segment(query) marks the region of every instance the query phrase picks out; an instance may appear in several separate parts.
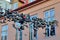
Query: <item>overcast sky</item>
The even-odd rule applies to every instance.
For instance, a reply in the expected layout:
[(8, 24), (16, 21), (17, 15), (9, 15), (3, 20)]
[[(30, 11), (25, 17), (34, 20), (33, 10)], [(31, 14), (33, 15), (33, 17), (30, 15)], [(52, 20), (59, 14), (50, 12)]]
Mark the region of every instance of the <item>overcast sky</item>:
[(11, 1), (9, 0), (5, 0), (9, 2)]

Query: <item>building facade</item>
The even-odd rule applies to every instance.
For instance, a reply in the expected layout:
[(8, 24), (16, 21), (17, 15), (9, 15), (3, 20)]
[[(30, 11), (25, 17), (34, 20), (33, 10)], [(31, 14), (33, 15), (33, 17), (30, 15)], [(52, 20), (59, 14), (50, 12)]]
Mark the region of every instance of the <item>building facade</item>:
[[(60, 28), (60, 25), (59, 25), (60, 24), (60, 21), (59, 21), (60, 19), (59, 18), (60, 16), (59, 15), (60, 15), (59, 13), (60, 13), (59, 9), (60, 10), (60, 7), (59, 6), (60, 6), (60, 0), (41, 0), (39, 1), (39, 0), (35, 2), (32, 2), (32, 3), (26, 5), (26, 6), (23, 6), (23, 8), (20, 7), (20, 8), (17, 9), (13, 11), (17, 11), (21, 13), (24, 13), (24, 14), (30, 14), (30, 15), (38, 16), (39, 18), (42, 18), (45, 19), (46, 21), (51, 21), (56, 19), (58, 21), (58, 26), (57, 25), (55, 30), (56, 30), (56, 35), (54, 36), (45, 37), (44, 32), (45, 32), (45, 29), (42, 29), (40, 28), (37, 33), (37, 39), (36, 40), (60, 40), (60, 36), (59, 33), (60, 33), (59, 28)], [(23, 36), (23, 39), (26, 39), (27, 40), (31, 38), (26, 39), (27, 36), (29, 36), (30, 37), (30, 34), (26, 32), (26, 33), (23, 33), (23, 35), (26, 34), (28, 35), (25, 37)], [(27, 30), (27, 28), (24, 30), (24, 32)], [(33, 31), (31, 31), (33, 33)], [(29, 30), (29, 29), (28, 29)], [(31, 39), (32, 39), (32, 38)]]
[[(17, 40), (60, 40), (60, 25), (59, 24), (60, 24), (60, 19), (59, 19), (60, 18), (60, 14), (59, 14), (60, 13), (60, 0), (37, 0), (37, 1), (34, 1), (18, 8), (12, 11), (18, 11), (19, 13), (30, 14), (32, 19), (32, 17), (39, 17), (39, 18), (42, 18), (45, 19), (48, 23), (49, 21), (56, 20), (58, 21), (58, 26), (55, 26), (55, 35), (54, 36), (51, 36), (51, 35), (48, 37), (47, 36), (46, 37), (44, 33), (45, 33), (45, 28), (44, 29), (40, 28), (38, 30), (36, 35), (36, 37), (33, 37), (34, 35), (32, 27), (33, 28), (32, 24), (28, 28), (26, 28), (23, 30), (22, 31), (19, 31), (13, 28), (12, 24), (14, 24), (14, 22), (7, 22), (7, 23), (0, 24), (0, 29), (2, 29), (0, 30), (0, 40), (2, 39), (2, 36), (1, 35), (7, 36), (7, 39), (6, 40), (16, 40), (17, 39)], [(16, 25), (20, 25), (17, 22)], [(15, 34), (18, 33), (18, 36)], [(7, 27), (7, 25), (9, 26)], [(3, 30), (3, 28), (5, 29)], [(6, 30), (8, 30), (7, 32)], [(3, 40), (4, 40), (4, 37)], [(34, 15), (32, 16), (32, 15)], [(6, 25), (4, 26), (4, 25)], [(3, 33), (3, 32), (5, 32)], [(19, 34), (19, 33), (21, 33)], [(20, 4), (19, 4), (20, 5)], [(5, 28), (4, 28), (5, 27)], [(5, 31), (4, 30), (5, 30)], [(6, 35), (7, 34), (7, 35)]]
[(14, 10), (18, 8), (26, 5), (36, 0), (12, 0), (12, 9)]

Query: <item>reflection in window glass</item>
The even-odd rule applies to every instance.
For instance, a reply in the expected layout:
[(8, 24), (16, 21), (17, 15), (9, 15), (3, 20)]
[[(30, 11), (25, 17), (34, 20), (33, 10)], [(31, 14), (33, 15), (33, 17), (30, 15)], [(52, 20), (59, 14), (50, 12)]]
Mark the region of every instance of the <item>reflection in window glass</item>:
[[(55, 13), (54, 9), (50, 9), (50, 10), (45, 11), (45, 20), (49, 21), (55, 20), (54, 19), (54, 13)], [(47, 20), (47, 19), (48, 19), (49, 20)]]
[(4, 25), (2, 28), (2, 35), (1, 40), (7, 40), (8, 30), (8, 25)]
[(18, 3), (14, 3), (13, 6), (14, 8), (12, 9), (17, 9), (18, 7)]
[(55, 13), (54, 9), (51, 9), (50, 12), (50, 16), (53, 17), (54, 17), (54, 13)]
[(45, 18), (47, 18), (51, 15), (49, 15), (49, 11), (46, 11), (45, 14)]

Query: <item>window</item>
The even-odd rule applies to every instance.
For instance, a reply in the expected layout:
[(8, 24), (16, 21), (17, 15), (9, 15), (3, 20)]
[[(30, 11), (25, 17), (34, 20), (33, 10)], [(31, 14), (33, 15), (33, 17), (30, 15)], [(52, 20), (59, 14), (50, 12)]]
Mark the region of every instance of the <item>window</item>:
[(13, 9), (17, 9), (18, 7), (18, 3), (14, 3), (13, 5)]
[[(38, 33), (36, 33), (36, 37), (34, 37), (34, 32), (33, 27), (33, 23), (31, 23), (30, 26), (29, 30), (30, 32), (30, 40), (36, 40), (37, 40), (38, 36), (37, 37)], [(38, 16), (37, 15), (34, 15), (29, 18), (32, 20), (33, 16), (34, 18)], [(35, 39), (33, 39), (33, 38), (34, 38)]]
[(4, 25), (2, 28), (2, 35), (1, 40), (7, 40), (8, 30), (8, 25)]
[(50, 22), (54, 20), (55, 9), (54, 11), (54, 9), (50, 9), (50, 10), (45, 11), (45, 19), (48, 23), (48, 25), (46, 25), (46, 31), (45, 29), (46, 33), (46, 36), (49, 36), (49, 34), (53, 34), (53, 32), (51, 32), (52, 28), (54, 28), (53, 31), (54, 29), (54, 33), (55, 35), (55, 24), (54, 26), (50, 26), (49, 24), (49, 20)]
[[(22, 30), (18, 31), (20, 30), (16, 29), (16, 40), (22, 40)], [(17, 22), (15, 23), (17, 28), (20, 28), (21, 26), (21, 24)]]
[(45, 11), (45, 20), (49, 22), (49, 21), (53, 21), (54, 19), (54, 13), (55, 13), (54, 9), (49, 9), (51, 10)]
[(19, 27), (22, 25), (20, 23), (16, 22), (15, 21), (16, 27), (20, 28)]

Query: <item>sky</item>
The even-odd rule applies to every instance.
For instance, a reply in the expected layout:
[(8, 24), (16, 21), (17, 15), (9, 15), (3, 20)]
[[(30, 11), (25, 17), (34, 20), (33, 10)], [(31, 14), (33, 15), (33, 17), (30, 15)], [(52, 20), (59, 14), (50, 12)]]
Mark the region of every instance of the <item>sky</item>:
[(11, 1), (9, 0), (5, 0), (9, 2)]

